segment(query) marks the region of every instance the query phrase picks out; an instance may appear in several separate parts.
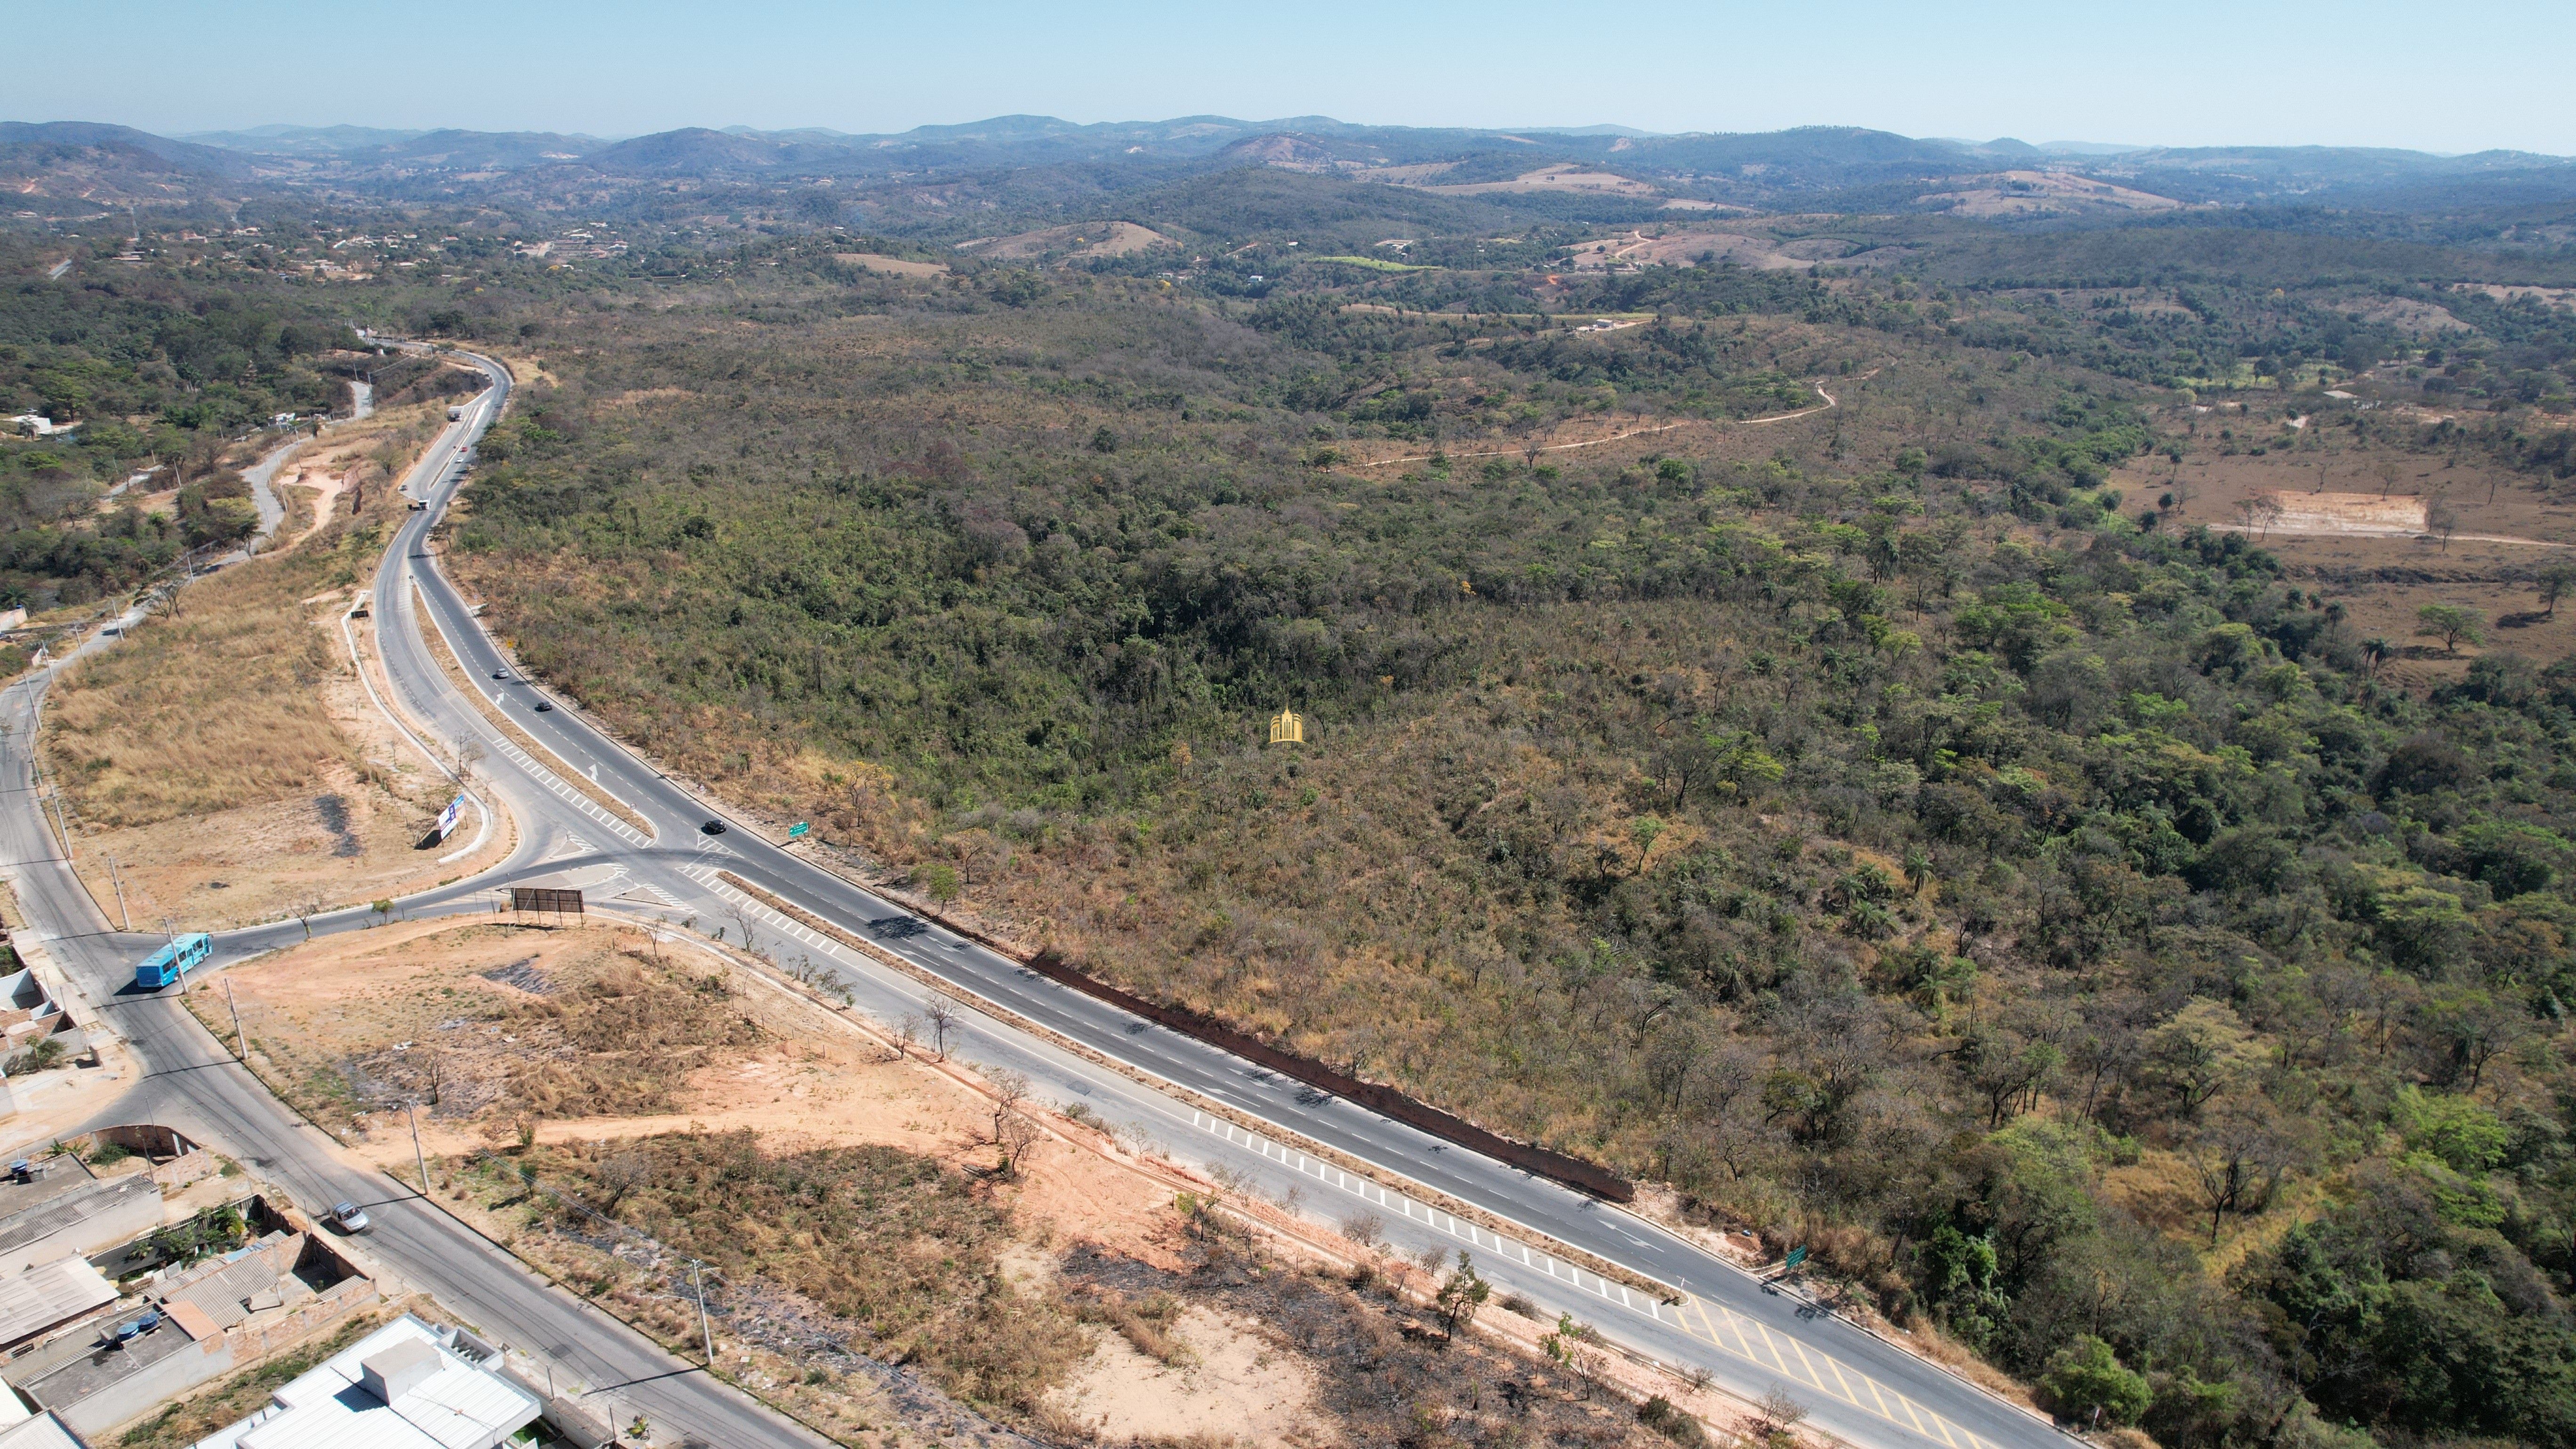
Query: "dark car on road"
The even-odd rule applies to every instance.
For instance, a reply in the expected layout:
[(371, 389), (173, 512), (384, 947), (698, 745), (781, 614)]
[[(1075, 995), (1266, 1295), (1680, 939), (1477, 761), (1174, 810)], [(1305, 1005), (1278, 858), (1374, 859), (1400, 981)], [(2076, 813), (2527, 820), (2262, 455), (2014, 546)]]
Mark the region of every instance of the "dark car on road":
[(550, 712), (555, 708), (549, 701), (539, 700), (533, 707), (535, 712)]
[(704, 834), (712, 836), (726, 833), (727, 827), (721, 820), (709, 819), (702, 823), (701, 829)]

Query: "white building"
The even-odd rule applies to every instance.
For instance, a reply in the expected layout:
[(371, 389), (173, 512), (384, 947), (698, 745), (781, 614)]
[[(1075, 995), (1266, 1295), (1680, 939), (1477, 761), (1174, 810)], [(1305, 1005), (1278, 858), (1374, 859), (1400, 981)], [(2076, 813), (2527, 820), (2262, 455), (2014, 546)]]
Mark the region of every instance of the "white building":
[(498, 1372), (499, 1356), (459, 1351), (457, 1335), (406, 1314), (275, 1391), (270, 1407), (199, 1442), (194, 1449), (495, 1449), (542, 1415), (539, 1397)]
[(28, 1409), (16, 1394), (0, 1390), (0, 1449), (90, 1449), (89, 1445), (58, 1416), (51, 1412), (38, 1413)]

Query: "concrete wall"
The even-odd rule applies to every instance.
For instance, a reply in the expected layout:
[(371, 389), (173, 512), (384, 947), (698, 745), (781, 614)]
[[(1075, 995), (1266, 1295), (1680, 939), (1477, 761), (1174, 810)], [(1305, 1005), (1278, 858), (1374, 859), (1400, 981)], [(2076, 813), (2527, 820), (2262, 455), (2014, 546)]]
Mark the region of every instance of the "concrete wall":
[(153, 1161), (148, 1175), (166, 1190), (182, 1187), (220, 1171), (223, 1164), (217, 1155), (203, 1150), (201, 1145), (174, 1129), (157, 1124), (129, 1124), (104, 1128), (67, 1140), (67, 1144), (85, 1156), (97, 1146), (115, 1144)]
[(292, 1314), (256, 1325), (247, 1322), (227, 1332), (226, 1342), (233, 1345), (233, 1357), (249, 1363), (294, 1344), (345, 1317), (362, 1306), (380, 1300), (381, 1294), (372, 1279), (353, 1277), (333, 1286)]

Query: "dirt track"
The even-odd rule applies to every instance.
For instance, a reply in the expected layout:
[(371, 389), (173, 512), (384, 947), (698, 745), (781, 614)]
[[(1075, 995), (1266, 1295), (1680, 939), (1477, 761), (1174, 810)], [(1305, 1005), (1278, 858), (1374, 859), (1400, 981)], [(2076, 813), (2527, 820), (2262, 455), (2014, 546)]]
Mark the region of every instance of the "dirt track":
[[(1780, 414), (1746, 419), (1720, 420), (1689, 420), (1643, 428), (1582, 441), (1545, 445), (1536, 451), (1543, 452), (1565, 451), (1599, 446), (1631, 438), (1661, 433), (1696, 425), (1722, 428), (1756, 426), (1788, 421), (1829, 410), (1840, 404), (1818, 381), (1812, 385), (1817, 394), (1825, 399), (1823, 404)], [(1425, 454), (1353, 462), (1352, 466), (1366, 468), (1406, 462), (1427, 461), (1434, 456), (1462, 459), (1517, 456), (1525, 454), (1528, 449), (1508, 449), (1472, 451), (1439, 455)], [(1855, 379), (1863, 381), (1876, 375), (1878, 368)]]

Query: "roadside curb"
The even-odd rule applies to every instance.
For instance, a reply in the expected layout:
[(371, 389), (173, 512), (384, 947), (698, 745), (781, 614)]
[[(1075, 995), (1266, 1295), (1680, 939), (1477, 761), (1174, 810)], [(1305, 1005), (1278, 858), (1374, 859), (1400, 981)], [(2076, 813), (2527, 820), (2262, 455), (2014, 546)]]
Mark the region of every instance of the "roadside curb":
[(966, 987), (940, 977), (789, 902), (725, 869), (714, 872), (723, 882), (761, 904), (933, 988), (971, 998), (977, 1009), (1005, 1024), (1249, 1132), (1269, 1137), (1319, 1160), (1497, 1234), (1529, 1239), (1566, 1263), (1668, 1302), (1683, 1290), (1573, 1246), (1540, 1229), (1504, 1217), (1308, 1137), (1292, 1128), (1249, 1113), (1065, 1037)]

